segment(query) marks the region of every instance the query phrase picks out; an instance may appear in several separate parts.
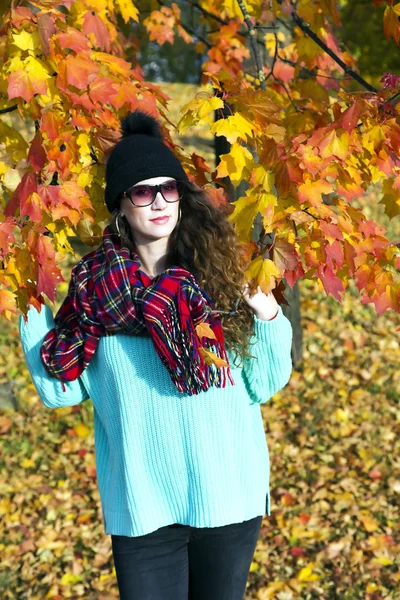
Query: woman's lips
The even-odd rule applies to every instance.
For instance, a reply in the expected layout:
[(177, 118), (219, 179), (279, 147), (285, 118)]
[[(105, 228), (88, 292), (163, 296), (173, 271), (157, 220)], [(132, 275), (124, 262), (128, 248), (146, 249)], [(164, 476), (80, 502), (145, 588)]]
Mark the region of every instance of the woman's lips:
[(167, 223), (170, 217), (169, 216), (165, 216), (163, 217), (159, 217), (155, 219), (153, 219), (150, 221), (156, 224), (163, 224)]

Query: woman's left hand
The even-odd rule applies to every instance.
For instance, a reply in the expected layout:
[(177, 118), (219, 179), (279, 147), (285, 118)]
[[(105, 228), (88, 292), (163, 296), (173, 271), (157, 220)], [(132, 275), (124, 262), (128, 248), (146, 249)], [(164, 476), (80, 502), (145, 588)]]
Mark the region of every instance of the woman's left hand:
[(250, 297), (249, 286), (247, 283), (243, 292), (243, 296), (246, 302), (254, 311), (258, 319), (267, 321), (273, 319), (277, 314), (279, 306), (272, 292), (265, 294), (258, 285), (257, 291)]

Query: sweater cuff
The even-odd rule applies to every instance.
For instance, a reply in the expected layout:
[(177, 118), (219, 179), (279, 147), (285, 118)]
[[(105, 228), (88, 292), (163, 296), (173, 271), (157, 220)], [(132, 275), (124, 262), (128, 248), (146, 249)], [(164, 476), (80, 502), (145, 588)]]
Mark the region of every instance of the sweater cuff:
[(19, 328), (21, 339), (29, 340), (32, 344), (42, 339), (55, 325), (52, 311), (48, 305), (42, 305), (40, 313), (36, 308), (32, 307), (28, 310), (27, 316), (28, 320), (25, 322), (23, 315), (20, 315), (19, 320)]
[(254, 330), (256, 338), (262, 341), (267, 341), (267, 342), (276, 337), (281, 333), (283, 327), (286, 323), (287, 320), (283, 313), (281, 306), (279, 306), (278, 311), (276, 315), (273, 319), (267, 321), (259, 319), (255, 316), (254, 317), (255, 325)]

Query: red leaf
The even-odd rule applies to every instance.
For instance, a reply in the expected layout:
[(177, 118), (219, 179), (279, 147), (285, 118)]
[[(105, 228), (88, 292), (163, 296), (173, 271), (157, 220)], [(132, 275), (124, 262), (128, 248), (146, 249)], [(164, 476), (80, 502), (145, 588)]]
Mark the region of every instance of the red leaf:
[(283, 276), (286, 281), (290, 286), (293, 290), (293, 288), (297, 280), (305, 275), (305, 273), (302, 264), (299, 262), (296, 269), (291, 271), (292, 270), (286, 270), (283, 272)]
[(81, 90), (86, 89), (89, 83), (93, 81), (98, 72), (100, 67), (90, 58), (90, 53), (86, 52), (81, 52), (79, 56), (68, 55), (59, 65), (59, 75), (56, 82), (60, 79), (61, 86), (63, 86), (64, 81), (67, 85), (71, 85)]
[(321, 265), (317, 271), (318, 276), (321, 280), (323, 284), (325, 290), (327, 294), (331, 293), (337, 300), (341, 301), (341, 297), (340, 295), (344, 290), (343, 284), (341, 280), (336, 276), (330, 267)]
[(9, 251), (9, 245), (16, 242), (15, 238), (12, 232), (15, 226), (13, 220), (8, 216), (5, 221), (0, 224), (0, 258), (3, 258)]
[(357, 98), (352, 105), (345, 110), (336, 121), (335, 126), (339, 126), (343, 127), (346, 131), (350, 133), (356, 126), (359, 120), (361, 114), (365, 113), (365, 104), (361, 98)]
[(86, 35), (93, 34), (96, 38), (98, 47), (107, 52), (111, 51), (110, 50), (110, 35), (106, 25), (100, 17), (96, 15), (95, 11), (88, 11), (85, 15), (83, 21), (82, 30)]
[(38, 32), (40, 39), (44, 55), (50, 55), (50, 46), (49, 41), (51, 37), (56, 31), (56, 27), (52, 19), (50, 12), (44, 12), (38, 16)]
[(29, 195), (37, 190), (37, 186), (36, 177), (35, 173), (30, 172), (24, 174), (21, 181), (18, 185), (11, 198), (8, 202), (4, 210), (5, 215), (15, 216), (17, 208), (21, 206), (25, 202)]
[(58, 41), (62, 49), (68, 49), (72, 50), (77, 53), (84, 52), (89, 50), (90, 45), (89, 41), (84, 34), (80, 33), (76, 28), (68, 27), (66, 32), (61, 32), (56, 34), (56, 38)]
[(304, 549), (300, 547), (292, 547), (291, 550), (291, 555), (294, 557), (300, 557), (305, 555), (306, 553)]
[(41, 127), (41, 131), (46, 133), (49, 140), (53, 141), (58, 138), (61, 128), (62, 130), (63, 124), (61, 119), (54, 111), (49, 111), (42, 114)]
[(47, 158), (46, 153), (42, 145), (42, 139), (40, 131), (37, 131), (32, 141), (29, 151), (28, 156), (28, 160), (34, 168), (37, 173), (43, 168)]
[(20, 215), (21, 217), (27, 215), (28, 215), (31, 221), (37, 222), (41, 222), (42, 218), (42, 212), (43, 206), (40, 197), (37, 192), (34, 192), (26, 198), (25, 202), (21, 202)]
[(56, 285), (64, 280), (61, 271), (55, 264), (55, 251), (53, 247), (51, 239), (47, 236), (42, 235), (38, 237), (36, 245), (36, 253), (39, 267), (38, 270), (38, 280), (37, 291), (38, 295), (45, 293), (49, 300), (53, 302), (56, 296)]

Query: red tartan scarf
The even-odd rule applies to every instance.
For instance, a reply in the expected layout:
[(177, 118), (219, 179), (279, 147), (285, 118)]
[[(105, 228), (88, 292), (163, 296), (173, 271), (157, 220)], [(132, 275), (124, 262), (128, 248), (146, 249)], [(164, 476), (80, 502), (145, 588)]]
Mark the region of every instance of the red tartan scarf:
[[(119, 333), (133, 335), (148, 331), (158, 355), (169, 372), (172, 381), (179, 391), (191, 395), (208, 390), (210, 386), (225, 387), (227, 378), (234, 385), (229, 367), (218, 368), (214, 365), (207, 365), (199, 352), (199, 346), (204, 347), (228, 362), (220, 320), (210, 313), (214, 306), (211, 300), (199, 286), (191, 273), (180, 267), (171, 267), (152, 280), (141, 270), (138, 256), (114, 241), (111, 232), (106, 228), (101, 246), (81, 259), (72, 270), (68, 294), (55, 318), (55, 328), (47, 333), (41, 347), (41, 359), (49, 374), (63, 381), (71, 381), (77, 379), (88, 365), (96, 350), (100, 337)], [(210, 325), (217, 339), (202, 338), (201, 343), (194, 327), (205, 321)]]

